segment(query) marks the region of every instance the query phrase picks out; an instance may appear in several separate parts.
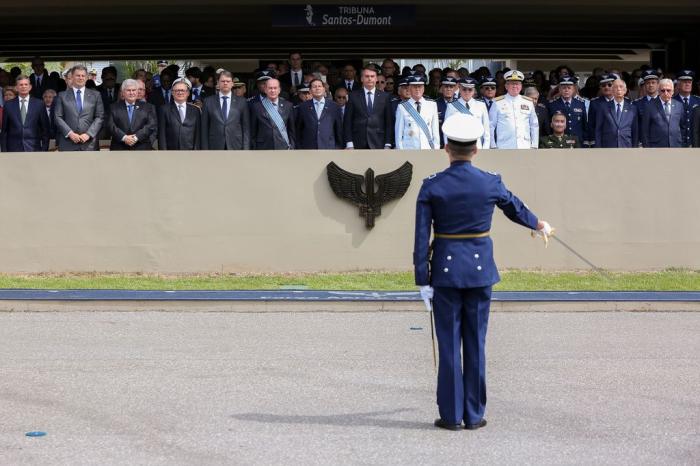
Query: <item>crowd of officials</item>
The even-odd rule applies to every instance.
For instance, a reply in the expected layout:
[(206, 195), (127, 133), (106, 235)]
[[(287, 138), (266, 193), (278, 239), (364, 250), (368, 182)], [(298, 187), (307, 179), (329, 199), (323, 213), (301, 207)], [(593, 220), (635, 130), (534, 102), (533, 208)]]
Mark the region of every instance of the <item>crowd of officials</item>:
[(244, 82), (225, 69), (191, 67), (181, 72), (178, 66), (159, 61), (157, 75), (140, 69), (119, 84), (116, 67), (109, 66), (101, 70), (101, 85), (95, 85), (96, 75), (80, 64), (73, 67), (62, 77), (45, 69), (42, 58), (32, 60), (33, 73), (27, 77), (15, 69), (7, 71), (0, 68), (0, 146), (3, 152), (48, 151), (51, 138), (59, 151), (100, 150), (100, 140), (110, 140), (110, 150), (239, 150), (342, 149), (434, 149), (444, 146), (441, 123), (454, 113), (470, 114), (479, 120), (485, 129), (477, 145), (484, 149), (573, 148), (700, 147), (700, 97), (695, 95), (697, 83), (692, 69), (669, 73), (647, 66), (630, 73), (597, 68), (582, 86), (572, 69), (562, 65), (547, 76), (539, 70), (527, 75), (517, 70), (505, 69), (493, 74), (485, 66), (471, 73), (465, 69), (437, 68), (427, 71), (421, 64), (401, 70), (391, 58), (358, 70), (350, 63), (338, 69), (319, 62), (305, 63), (299, 52), (292, 52), (285, 63), (271, 63), (256, 71), (252, 79)]

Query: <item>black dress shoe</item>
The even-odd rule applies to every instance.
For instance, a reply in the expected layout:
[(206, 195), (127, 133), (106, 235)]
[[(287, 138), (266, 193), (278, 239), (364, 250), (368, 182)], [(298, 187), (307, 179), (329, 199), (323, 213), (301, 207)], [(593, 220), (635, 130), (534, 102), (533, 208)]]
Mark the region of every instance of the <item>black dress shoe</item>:
[(434, 421), (434, 425), (437, 427), (445, 429), (454, 431), (463, 429), (461, 424), (450, 424), (440, 418), (439, 418)]
[(478, 429), (487, 425), (487, 423), (486, 419), (482, 419), (482, 420), (475, 424), (465, 424), (465, 429), (470, 430), (474, 430)]

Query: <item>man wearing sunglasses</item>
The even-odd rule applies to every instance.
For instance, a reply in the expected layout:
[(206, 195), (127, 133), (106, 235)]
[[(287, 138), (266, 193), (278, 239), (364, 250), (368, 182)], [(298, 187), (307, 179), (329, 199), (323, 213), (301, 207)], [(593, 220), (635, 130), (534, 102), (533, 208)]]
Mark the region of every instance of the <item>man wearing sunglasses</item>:
[(496, 96), (496, 86), (497, 84), (495, 78), (491, 76), (485, 76), (481, 81), (479, 91), (480, 96), (486, 106), (488, 111), (490, 111), (493, 101)]
[(597, 114), (601, 109), (607, 111), (611, 102), (615, 99), (613, 92), (613, 82), (620, 77), (612, 73), (608, 73), (601, 75), (599, 83), (599, 95), (591, 100), (590, 102), (588, 114), (588, 130), (586, 140), (590, 147), (596, 147), (596, 139), (595, 135), (596, 131), (596, 126)]

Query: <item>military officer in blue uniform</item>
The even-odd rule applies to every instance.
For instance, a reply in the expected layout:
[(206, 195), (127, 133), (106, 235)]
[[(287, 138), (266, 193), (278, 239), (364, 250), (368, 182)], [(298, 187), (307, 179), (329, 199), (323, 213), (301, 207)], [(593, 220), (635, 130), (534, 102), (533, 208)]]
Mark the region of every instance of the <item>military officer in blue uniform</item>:
[(695, 73), (691, 70), (685, 69), (678, 73), (677, 77), (678, 87), (678, 93), (673, 97), (683, 105), (684, 119), (684, 126), (682, 130), (683, 147), (694, 147), (694, 140), (692, 128), (694, 109), (700, 105), (700, 97), (692, 94), (693, 86), (695, 77)]
[(632, 103), (637, 109), (639, 127), (641, 128), (648, 104), (658, 99), (658, 89), (660, 74), (656, 70), (648, 69), (642, 72), (641, 77), (646, 94), (646, 95), (635, 100)]
[(560, 96), (556, 99), (550, 101), (548, 105), (549, 114), (553, 115), (557, 112), (563, 113), (567, 118), (567, 124), (566, 133), (577, 137), (579, 141), (589, 141), (585, 136), (588, 134), (587, 110), (584, 100), (578, 96), (574, 95), (575, 78), (568, 76), (562, 76), (558, 85)]
[[(445, 148), (450, 160), (450, 168), (425, 179), (417, 198), (414, 256), (415, 280), (425, 301), (432, 299), (439, 352), (439, 365), (437, 387), (437, 401), (440, 417), (434, 422), (437, 427), (454, 430), (465, 428), (472, 430), (487, 425), (484, 416), (486, 401), (485, 366), (485, 343), (492, 286), (500, 280), (494, 259), (490, 230), (494, 208), (499, 207), (510, 220), (534, 231), (547, 241), (553, 230), (547, 222), (541, 221), (517, 197), (507, 190), (499, 175), (482, 171), (472, 165), (472, 159), (477, 152), (476, 141), (482, 136), (484, 129), (482, 123), (472, 115), (459, 113), (449, 117), (442, 127), (447, 140)], [(431, 227), (434, 228), (434, 242), (430, 245)]]
[(446, 76), (442, 79), (440, 88), (441, 96), (435, 100), (438, 110), (438, 115), (440, 130), (440, 138), (441, 148), (444, 147), (442, 130), (441, 128), (444, 121), (447, 108), (449, 103), (450, 103), (456, 98), (457, 81), (454, 77)]

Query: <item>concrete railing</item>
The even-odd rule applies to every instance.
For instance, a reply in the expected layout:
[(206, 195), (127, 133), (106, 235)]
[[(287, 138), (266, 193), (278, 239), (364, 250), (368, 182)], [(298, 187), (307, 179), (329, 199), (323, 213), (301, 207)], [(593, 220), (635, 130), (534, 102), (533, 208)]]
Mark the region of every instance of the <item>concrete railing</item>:
[[(415, 199), (423, 178), (448, 166), (445, 154), (439, 151), (359, 151), (205, 152), (123, 152), (0, 154), (0, 272), (80, 271), (171, 272), (301, 271), (373, 269), (402, 270), (411, 268)], [(700, 268), (700, 151), (696, 149), (650, 150), (598, 150), (481, 151), (474, 162), (480, 168), (501, 173), (507, 186), (537, 214), (555, 226), (561, 238), (601, 268), (644, 270), (677, 267)], [(393, 170), (407, 160), (414, 165), (413, 183), (404, 197), (384, 206), (373, 230), (366, 229), (356, 207), (335, 197), (326, 178), (326, 164), (332, 160), (345, 169), (360, 174), (371, 166), (377, 175)], [(556, 243), (545, 250), (540, 241), (531, 240), (528, 231), (508, 221), (497, 210), (492, 231), (500, 268), (586, 269), (587, 265)]]

